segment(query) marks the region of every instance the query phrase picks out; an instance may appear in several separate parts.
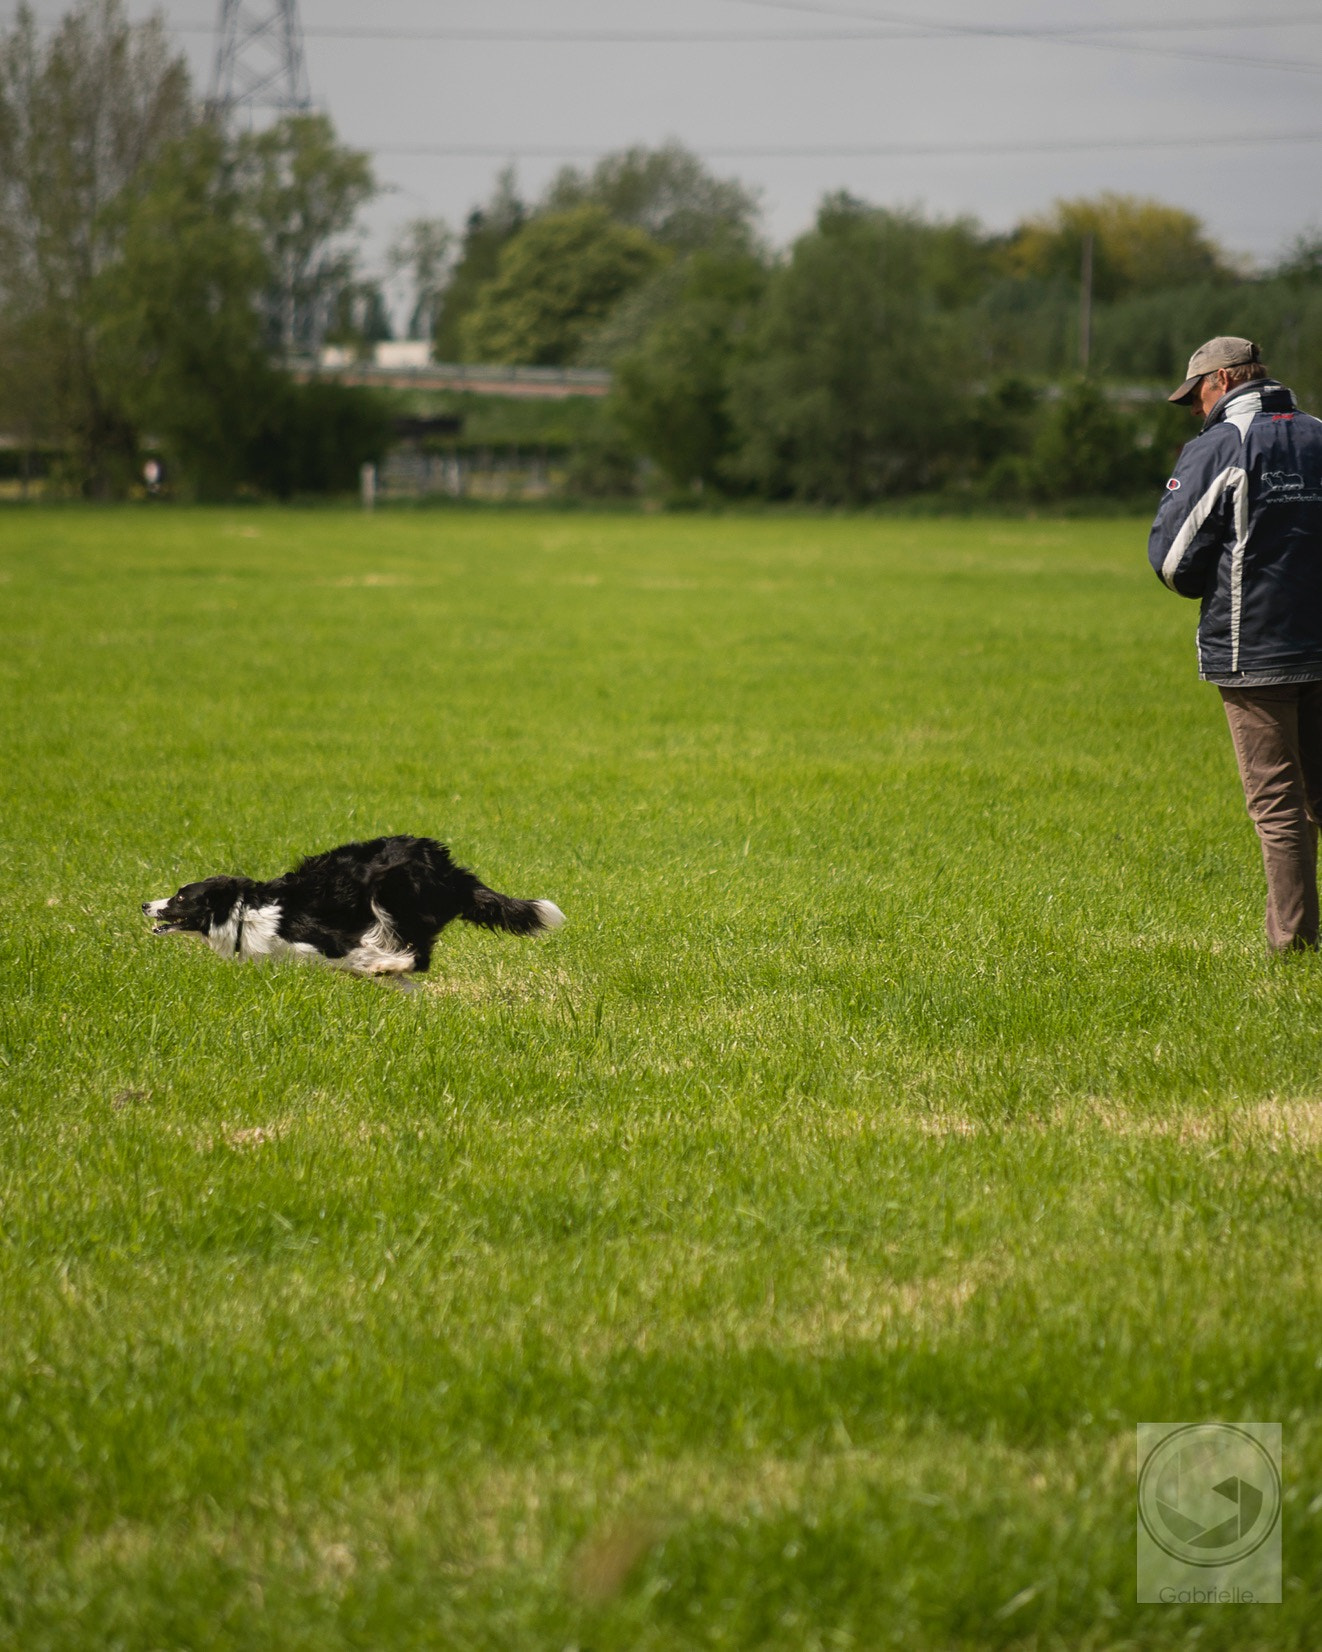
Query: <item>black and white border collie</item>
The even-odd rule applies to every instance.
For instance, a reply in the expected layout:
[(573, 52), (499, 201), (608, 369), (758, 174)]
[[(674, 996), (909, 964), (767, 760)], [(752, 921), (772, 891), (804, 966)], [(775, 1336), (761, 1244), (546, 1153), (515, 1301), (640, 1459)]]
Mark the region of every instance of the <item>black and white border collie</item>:
[(359, 975), (403, 976), (428, 969), (435, 936), (456, 917), (477, 926), (528, 936), (563, 924), (563, 912), (551, 901), (517, 899), (486, 888), (473, 873), (455, 863), (444, 845), (427, 838), (393, 836), (352, 843), (306, 858), (295, 870), (266, 883), (235, 876), (216, 876), (182, 886), (171, 898), (144, 902), (141, 909), (155, 921), (153, 934), (198, 933), (221, 958), (299, 957), (320, 960)]

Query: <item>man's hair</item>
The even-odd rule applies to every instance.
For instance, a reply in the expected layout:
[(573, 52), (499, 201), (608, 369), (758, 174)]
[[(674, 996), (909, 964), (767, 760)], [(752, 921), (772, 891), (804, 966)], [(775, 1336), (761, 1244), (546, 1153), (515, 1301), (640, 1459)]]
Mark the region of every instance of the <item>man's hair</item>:
[(1249, 382), (1268, 379), (1270, 375), (1266, 366), (1259, 361), (1225, 369), (1228, 387), (1234, 387)]

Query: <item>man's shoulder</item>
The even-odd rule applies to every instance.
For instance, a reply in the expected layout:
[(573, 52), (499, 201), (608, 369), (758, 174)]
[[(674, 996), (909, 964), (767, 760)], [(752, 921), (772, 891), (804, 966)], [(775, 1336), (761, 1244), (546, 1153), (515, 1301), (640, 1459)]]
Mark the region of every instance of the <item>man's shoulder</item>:
[(1242, 451), (1242, 440), (1239, 433), (1233, 426), (1218, 423), (1200, 431), (1186, 442), (1180, 451), (1174, 470), (1174, 477), (1185, 477), (1198, 474), (1215, 474)]
[(1322, 419), (1300, 407), (1295, 406), (1287, 410), (1263, 410), (1255, 424), (1263, 430), (1270, 430), (1273, 426), (1288, 425), (1294, 427), (1293, 432), (1297, 437), (1306, 440), (1322, 440)]
[[(1257, 441), (1277, 430), (1290, 429), (1295, 438), (1307, 441), (1322, 441), (1322, 420), (1300, 406), (1288, 386), (1272, 381), (1261, 388), (1256, 394), (1228, 400), (1222, 418), (1204, 434), (1211, 434), (1216, 430), (1225, 430), (1229, 435)], [(1245, 390), (1257, 389), (1250, 384)]]
[(1245, 445), (1251, 449), (1256, 460), (1271, 466), (1278, 456), (1283, 459), (1292, 454), (1297, 458), (1307, 456), (1309, 463), (1316, 464), (1322, 457), (1322, 420), (1293, 404), (1286, 408), (1264, 409), (1255, 418), (1251, 427), (1245, 434)]

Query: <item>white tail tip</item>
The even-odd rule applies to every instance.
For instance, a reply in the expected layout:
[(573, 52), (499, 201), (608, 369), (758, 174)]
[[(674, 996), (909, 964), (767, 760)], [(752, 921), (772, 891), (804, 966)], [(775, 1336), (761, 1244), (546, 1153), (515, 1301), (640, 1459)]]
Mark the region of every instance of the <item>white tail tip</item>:
[(548, 900), (537, 900), (533, 904), (544, 929), (548, 930), (557, 928), (563, 925), (565, 921), (565, 915), (556, 904)]

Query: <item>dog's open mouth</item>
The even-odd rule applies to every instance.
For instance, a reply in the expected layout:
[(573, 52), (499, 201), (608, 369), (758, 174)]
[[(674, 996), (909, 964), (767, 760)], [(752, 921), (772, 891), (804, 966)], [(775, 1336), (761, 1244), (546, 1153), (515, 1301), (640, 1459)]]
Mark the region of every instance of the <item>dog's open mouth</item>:
[(154, 920), (151, 931), (152, 935), (162, 935), (181, 932), (183, 927), (180, 923), (169, 921), (166, 917), (166, 912), (169, 902), (165, 900), (142, 902), (142, 909), (145, 915)]

